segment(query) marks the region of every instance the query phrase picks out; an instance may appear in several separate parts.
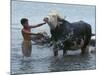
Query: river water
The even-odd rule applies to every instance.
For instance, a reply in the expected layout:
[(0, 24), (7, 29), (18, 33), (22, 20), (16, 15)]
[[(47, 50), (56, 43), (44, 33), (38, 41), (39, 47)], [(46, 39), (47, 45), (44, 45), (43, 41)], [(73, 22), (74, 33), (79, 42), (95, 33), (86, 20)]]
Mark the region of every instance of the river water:
[[(68, 51), (67, 55), (63, 57), (62, 51), (59, 51), (59, 53), (58, 57), (54, 57), (52, 47), (44, 46), (34, 45), (33, 43), (32, 48), (32, 56), (28, 58), (23, 58), (22, 55), (21, 48), (21, 44), (23, 39), (21, 33), (22, 25), (21, 27), (20, 20), (21, 18), (25, 17), (29, 19), (30, 24), (36, 24), (42, 22), (43, 17), (47, 15), (51, 10), (55, 10), (59, 11), (62, 16), (66, 16), (66, 19), (71, 22), (77, 21), (79, 20), (83, 20), (90, 24), (91, 24), (92, 28), (93, 31), (91, 32), (95, 33), (95, 6), (90, 6), (74, 5), (60, 4), (48, 3), (44, 3), (38, 2), (40, 3), (34, 2), (28, 2), (12, 1), (12, 8), (11, 13), (12, 11), (11, 18), (12, 18), (11, 25), (11, 74), (25, 74), (32, 73), (49, 72), (67, 71), (84, 70), (92, 70), (96, 69), (96, 58), (95, 47), (90, 46), (90, 50), (94, 50), (88, 54), (84, 55), (80, 55), (80, 49), (76, 51)], [(32, 28), (32, 32), (37, 33), (35, 32), (46, 31), (49, 35), (50, 33), (49, 28), (47, 24), (39, 28), (33, 29)]]

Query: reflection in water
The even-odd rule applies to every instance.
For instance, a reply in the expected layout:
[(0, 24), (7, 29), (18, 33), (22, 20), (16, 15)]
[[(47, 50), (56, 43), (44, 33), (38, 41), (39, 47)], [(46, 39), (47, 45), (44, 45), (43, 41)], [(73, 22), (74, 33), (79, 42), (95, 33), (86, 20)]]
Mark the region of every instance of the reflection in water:
[(32, 72), (33, 66), (32, 65), (32, 61), (30, 60), (21, 60), (20, 67), (20, 71), (21, 73), (25, 72), (28, 73)]
[[(94, 56), (93, 54), (87, 54), (87, 55), (69, 55), (64, 57), (57, 58), (51, 61), (51, 64), (49, 68), (51, 70), (51, 73), (53, 71), (55, 72), (55, 71), (73, 71), (73, 70), (89, 70), (89, 69), (95, 69), (95, 66), (93, 66), (93, 64), (95, 65), (95, 63), (94, 62), (96, 62), (94, 61), (95, 58), (93, 59), (93, 56)], [(93, 62), (94, 61), (94, 62)]]
[(21, 54), (19, 54), (22, 51), (18, 51), (18, 54), (16, 53), (14, 54), (13, 52), (14, 56), (12, 58), (12, 74), (19, 73), (32, 73), (47, 72), (51, 72), (66, 71), (81, 70), (87, 70), (94, 69), (96, 68), (96, 64), (95, 62), (96, 58), (95, 57), (95, 53), (91, 53), (83, 55), (78, 54), (79, 52), (80, 51), (74, 52), (75, 51), (71, 52), (68, 52), (68, 55), (67, 55), (63, 57), (62, 55), (62, 51), (59, 51), (59, 55), (58, 57), (54, 57), (53, 55), (53, 51), (48, 48), (41, 47), (41, 48), (36, 47), (36, 45), (32, 47), (34, 47), (33, 53), (32, 51), (32, 56), (30, 57), (22, 58)]

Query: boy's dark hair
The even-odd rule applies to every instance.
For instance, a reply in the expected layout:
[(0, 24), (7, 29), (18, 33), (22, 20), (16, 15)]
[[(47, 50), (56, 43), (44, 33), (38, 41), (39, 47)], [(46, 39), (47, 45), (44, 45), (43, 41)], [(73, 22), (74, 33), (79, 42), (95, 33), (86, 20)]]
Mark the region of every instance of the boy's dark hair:
[(22, 25), (25, 24), (26, 21), (27, 23), (28, 19), (26, 18), (22, 18), (20, 22), (21, 22)]

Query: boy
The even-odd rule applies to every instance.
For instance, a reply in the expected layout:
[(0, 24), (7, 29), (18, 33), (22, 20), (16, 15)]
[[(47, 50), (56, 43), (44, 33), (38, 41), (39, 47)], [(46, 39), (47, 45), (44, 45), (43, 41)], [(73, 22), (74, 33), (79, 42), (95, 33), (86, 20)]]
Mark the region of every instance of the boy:
[(32, 40), (31, 35), (39, 35), (37, 34), (31, 33), (31, 28), (34, 28), (39, 27), (47, 23), (41, 23), (33, 26), (29, 26), (28, 21), (28, 19), (24, 18), (22, 18), (21, 21), (20, 21), (23, 27), (22, 32), (21, 30), (23, 38), (24, 39), (22, 45), (22, 52), (24, 56), (29, 57), (31, 56), (31, 51), (32, 49), (31, 38)]

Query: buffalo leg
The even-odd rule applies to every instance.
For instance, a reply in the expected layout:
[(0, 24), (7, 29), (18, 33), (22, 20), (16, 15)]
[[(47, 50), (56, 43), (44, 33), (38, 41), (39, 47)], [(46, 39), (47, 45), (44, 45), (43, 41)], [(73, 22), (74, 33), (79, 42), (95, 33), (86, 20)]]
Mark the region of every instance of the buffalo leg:
[(54, 54), (54, 56), (58, 56), (58, 51), (55, 47), (53, 50)]
[(81, 49), (82, 52), (81, 53), (83, 54), (88, 52), (89, 51), (89, 47), (88, 49), (89, 45), (88, 47), (91, 37), (92, 36), (87, 36), (89, 37), (85, 38), (84, 45)]
[(54, 56), (58, 56), (58, 52), (57, 45), (54, 45), (53, 52), (54, 52)]
[(58, 56), (58, 51), (54, 51), (54, 56)]
[(85, 54), (86, 52), (86, 48), (84, 47), (82, 48), (81, 49), (81, 54)]
[(85, 47), (81, 48), (81, 54), (89, 53), (89, 45), (88, 45)]
[(86, 53), (87, 51), (87, 49), (91, 39), (91, 27), (87, 27), (89, 28), (87, 29), (84, 37), (84, 46), (80, 49), (82, 50), (82, 54)]
[(67, 55), (66, 54), (66, 50), (64, 48), (63, 50), (63, 56)]

